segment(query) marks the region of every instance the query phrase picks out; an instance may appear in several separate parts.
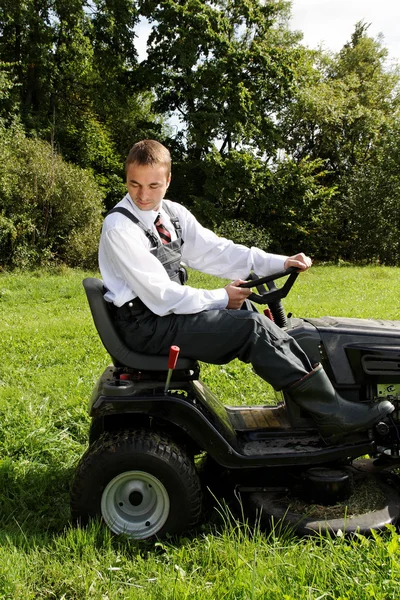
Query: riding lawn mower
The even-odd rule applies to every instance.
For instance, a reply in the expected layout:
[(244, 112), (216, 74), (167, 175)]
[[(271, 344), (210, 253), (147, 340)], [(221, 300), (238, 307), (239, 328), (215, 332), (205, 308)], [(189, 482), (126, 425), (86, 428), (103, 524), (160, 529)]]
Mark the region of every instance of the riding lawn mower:
[[(324, 317), (312, 319), (296, 318), (285, 314), (282, 304), (299, 274), (292, 268), (261, 279), (253, 274), (245, 285), (253, 289), (249, 301), (267, 306), (265, 312), (301, 345), (312, 364), (321, 363), (334, 387), (346, 401), (374, 403), (387, 398), (396, 408), (391, 414), (369, 430), (349, 434), (336, 443), (329, 443), (320, 436), (312, 419), (284, 393), (275, 405), (225, 406), (201, 380), (198, 361), (178, 355), (179, 349), (172, 346), (170, 356), (149, 356), (132, 351), (124, 344), (114, 326), (102, 281), (88, 277), (83, 283), (97, 331), (112, 360), (97, 382), (89, 403), (91, 422), (88, 448), (77, 468), (71, 490), (71, 510), (73, 519), (84, 525), (91, 519), (100, 517), (114, 534), (123, 534), (136, 539), (159, 538), (184, 532), (198, 524), (203, 514), (204, 500), (215, 482), (222, 493), (240, 498), (243, 512), (267, 527), (279, 522), (301, 535), (333, 533), (368, 533), (396, 523), (400, 514), (400, 481), (396, 472), (400, 464), (400, 321)], [(349, 500), (368, 485), (380, 499), (377, 506), (363, 508), (355, 515), (348, 511)], [(311, 509), (316, 506), (330, 509), (316, 516)], [(277, 287), (275, 281), (286, 277), (283, 286)]]

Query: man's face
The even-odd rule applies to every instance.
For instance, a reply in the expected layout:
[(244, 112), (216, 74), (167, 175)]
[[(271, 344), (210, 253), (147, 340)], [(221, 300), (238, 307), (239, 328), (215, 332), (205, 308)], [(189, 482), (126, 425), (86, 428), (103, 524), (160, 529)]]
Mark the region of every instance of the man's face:
[(171, 176), (167, 174), (165, 166), (141, 165), (132, 163), (128, 166), (126, 179), (128, 191), (134, 203), (139, 209), (144, 211), (153, 210), (157, 211), (169, 185)]

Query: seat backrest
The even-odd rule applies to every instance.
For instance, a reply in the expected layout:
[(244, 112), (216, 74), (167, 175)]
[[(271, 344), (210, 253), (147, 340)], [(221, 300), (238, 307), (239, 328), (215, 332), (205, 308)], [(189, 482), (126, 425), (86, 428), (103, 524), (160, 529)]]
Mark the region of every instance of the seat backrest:
[[(142, 354), (129, 349), (119, 335), (114, 325), (108, 302), (104, 298), (105, 291), (102, 281), (96, 278), (84, 278), (83, 284), (87, 297), (94, 322), (101, 340), (116, 366), (124, 366), (143, 371), (160, 371), (168, 369), (168, 356), (159, 356)], [(176, 369), (189, 370), (194, 370), (197, 366), (197, 362), (191, 359), (183, 358), (179, 357), (177, 362)]]

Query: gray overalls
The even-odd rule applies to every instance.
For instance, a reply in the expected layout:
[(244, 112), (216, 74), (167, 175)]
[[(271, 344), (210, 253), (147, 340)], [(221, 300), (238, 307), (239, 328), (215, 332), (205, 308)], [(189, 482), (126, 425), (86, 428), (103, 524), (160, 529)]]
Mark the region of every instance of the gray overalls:
[[(115, 310), (115, 324), (126, 344), (135, 351), (153, 355), (168, 355), (171, 345), (179, 345), (182, 357), (187, 357), (213, 364), (225, 364), (236, 358), (246, 363), (251, 363), (256, 373), (278, 390), (286, 387), (303, 377), (312, 370), (309, 360), (296, 341), (263, 315), (254, 311), (229, 309), (202, 311), (194, 314), (171, 314), (161, 317), (151, 312), (140, 299), (136, 299)], [(134, 215), (124, 208), (116, 207), (110, 212), (120, 212), (140, 227), (154, 246), (149, 250), (163, 265), (172, 281), (184, 283), (180, 270), (182, 238), (182, 231), (178, 218), (171, 213), (170, 207), (164, 204), (164, 208), (168, 214), (175, 228), (177, 239), (167, 244), (163, 245), (157, 235), (138, 221)]]
[(166, 245), (162, 244), (160, 238), (150, 229), (146, 228), (144, 224), (137, 219), (130, 211), (122, 207), (116, 207), (109, 211), (108, 215), (117, 212), (121, 213), (142, 229), (146, 236), (154, 246), (149, 250), (163, 265), (171, 280), (178, 283), (184, 284), (187, 278), (186, 270), (181, 265), (182, 254), (181, 247), (183, 243), (182, 236), (182, 230), (178, 219), (171, 211), (170, 207), (164, 203), (163, 208), (167, 213), (174, 227), (176, 233), (177, 239), (172, 241)]

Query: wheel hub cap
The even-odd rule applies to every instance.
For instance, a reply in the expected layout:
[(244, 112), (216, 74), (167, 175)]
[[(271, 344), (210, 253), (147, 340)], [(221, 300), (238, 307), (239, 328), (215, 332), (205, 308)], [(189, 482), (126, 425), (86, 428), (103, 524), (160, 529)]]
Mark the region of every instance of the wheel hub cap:
[(113, 533), (119, 534), (123, 533), (137, 539), (145, 539), (159, 532), (168, 518), (170, 507), (169, 496), (164, 486), (159, 479), (148, 473), (140, 471), (130, 471), (119, 474), (110, 481), (103, 492), (101, 502), (101, 512), (104, 520)]

